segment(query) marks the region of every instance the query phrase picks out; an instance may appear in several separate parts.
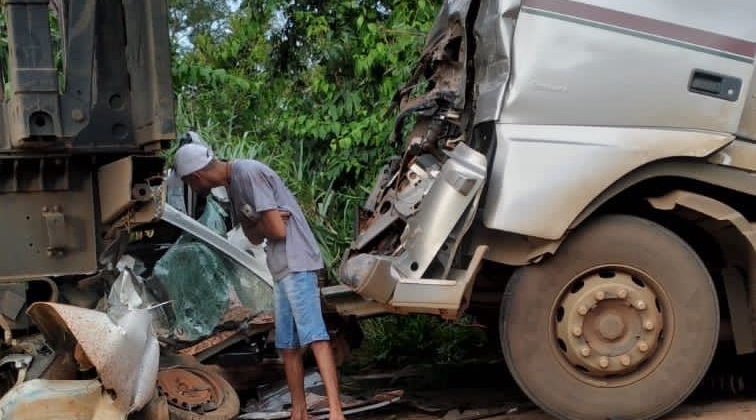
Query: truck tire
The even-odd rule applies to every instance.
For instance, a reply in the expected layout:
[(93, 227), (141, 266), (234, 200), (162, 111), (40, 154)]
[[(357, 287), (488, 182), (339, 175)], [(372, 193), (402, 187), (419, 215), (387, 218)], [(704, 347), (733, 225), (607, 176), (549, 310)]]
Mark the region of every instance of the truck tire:
[[(165, 397), (168, 403), (169, 416), (171, 420), (229, 420), (235, 418), (240, 412), (240, 400), (235, 390), (222, 376), (206, 366), (200, 365), (187, 365), (161, 369), (158, 374), (158, 391), (160, 395)], [(199, 408), (204, 405), (207, 409)]]
[(540, 407), (557, 418), (570, 420), (655, 419), (678, 406), (696, 387), (710, 365), (718, 341), (719, 318), (718, 300), (713, 283), (703, 263), (690, 246), (669, 230), (653, 222), (632, 216), (609, 215), (589, 223), (572, 234), (552, 257), (539, 264), (521, 268), (514, 274), (505, 291), (500, 310), (500, 337), (504, 357), (513, 376), (523, 391)]

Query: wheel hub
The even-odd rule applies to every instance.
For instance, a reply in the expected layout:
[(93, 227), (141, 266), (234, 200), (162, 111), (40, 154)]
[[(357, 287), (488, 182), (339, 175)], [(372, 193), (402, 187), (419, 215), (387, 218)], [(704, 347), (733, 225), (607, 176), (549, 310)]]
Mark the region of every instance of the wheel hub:
[(222, 395), (219, 391), (219, 386), (213, 379), (198, 372), (191, 371), (180, 368), (173, 368), (159, 371), (157, 381), (157, 388), (160, 395), (165, 396), (169, 404), (184, 410), (202, 412), (209, 412), (218, 408), (222, 402)]
[(662, 330), (662, 315), (657, 305), (656, 293), (629, 270), (612, 269), (590, 274), (574, 281), (559, 303), (554, 331), (562, 354), (580, 373), (593, 377), (602, 378), (634, 372), (655, 353)]
[(598, 330), (602, 337), (609, 341), (613, 341), (622, 336), (626, 329), (622, 317), (614, 313), (610, 313), (598, 319)]

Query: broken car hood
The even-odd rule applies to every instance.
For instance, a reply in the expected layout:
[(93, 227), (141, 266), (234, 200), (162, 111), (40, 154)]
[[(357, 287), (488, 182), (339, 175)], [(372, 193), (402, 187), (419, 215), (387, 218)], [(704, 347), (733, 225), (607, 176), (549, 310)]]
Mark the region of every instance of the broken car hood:
[(151, 315), (147, 309), (132, 310), (116, 321), (103, 312), (62, 304), (43, 302), (36, 302), (29, 307), (28, 313), (48, 341), (56, 348), (71, 348), (78, 342), (89, 360), (97, 371), (104, 388), (115, 391), (114, 405), (122, 412), (127, 413), (138, 410), (145, 406), (153, 396), (156, 382), (159, 363), (159, 346), (151, 326)]

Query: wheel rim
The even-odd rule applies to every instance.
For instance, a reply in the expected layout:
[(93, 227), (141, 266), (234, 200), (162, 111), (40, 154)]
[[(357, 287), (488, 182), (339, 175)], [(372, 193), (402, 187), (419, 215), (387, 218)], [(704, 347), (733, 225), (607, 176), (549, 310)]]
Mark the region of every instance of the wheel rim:
[(160, 395), (165, 396), (169, 404), (183, 410), (205, 413), (216, 410), (223, 403), (223, 394), (221, 386), (212, 377), (201, 372), (182, 368), (172, 368), (159, 371), (157, 381), (157, 388)]
[(671, 336), (672, 316), (667, 297), (659, 283), (642, 271), (626, 266), (597, 267), (572, 279), (554, 304), (552, 334), (561, 365), (579, 379), (594, 386), (609, 387), (623, 386), (641, 379), (654, 371), (669, 348), (663, 337)]

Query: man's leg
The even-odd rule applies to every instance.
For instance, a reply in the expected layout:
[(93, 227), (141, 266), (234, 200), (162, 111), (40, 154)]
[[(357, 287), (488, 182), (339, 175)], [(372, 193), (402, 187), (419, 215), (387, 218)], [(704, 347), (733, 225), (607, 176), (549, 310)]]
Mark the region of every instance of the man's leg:
[(327, 394), (329, 406), (329, 420), (343, 420), (344, 416), (342, 410), (339, 394), (339, 390), (338, 377), (334, 361), (332, 350), (329, 341), (316, 341), (310, 344), (317, 363)]
[(329, 420), (340, 420), (344, 418), (341, 407), (337, 375), (328, 333), (323, 318), (317, 283), (317, 278), (314, 272), (299, 272), (292, 275), (290, 281), (282, 280), (282, 288), (288, 297), (298, 336), (299, 342), (302, 346), (311, 344), (326, 391), (329, 403)]
[(281, 349), (280, 353), (283, 359), (285, 374), (292, 402), (291, 415), (291, 420), (305, 420), (308, 418), (305, 392), (304, 385), (304, 373), (302, 356), (298, 349)]
[(284, 370), (292, 402), (291, 419), (296, 420), (307, 420), (307, 409), (304, 385), (304, 375), (303, 362), (293, 315), (284, 284), (286, 278), (276, 282), (274, 289), (275, 315), (275, 342), (284, 363)]

